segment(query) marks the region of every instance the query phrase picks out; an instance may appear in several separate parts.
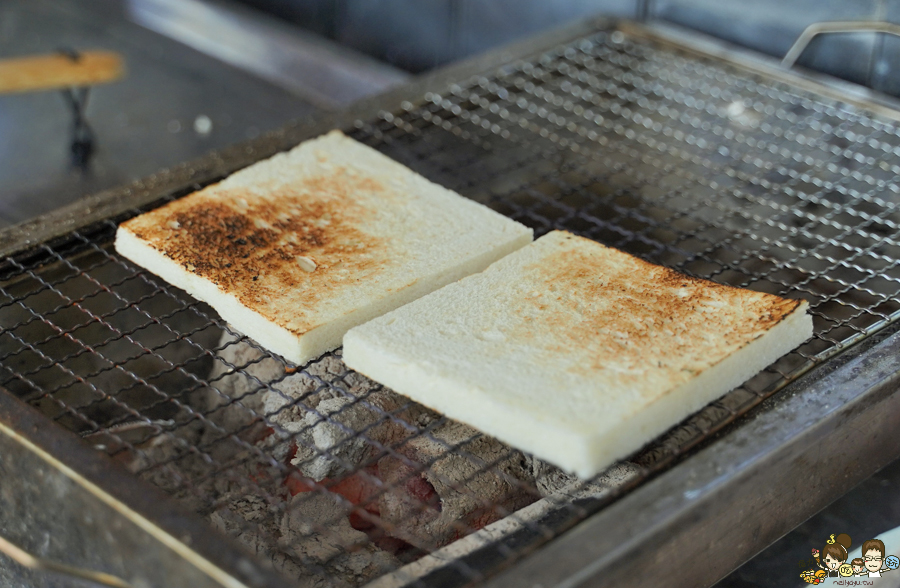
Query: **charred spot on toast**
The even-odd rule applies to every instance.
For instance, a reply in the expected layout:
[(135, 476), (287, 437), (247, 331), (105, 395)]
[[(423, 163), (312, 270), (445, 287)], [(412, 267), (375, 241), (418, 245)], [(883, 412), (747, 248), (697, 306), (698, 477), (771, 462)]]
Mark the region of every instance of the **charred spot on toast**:
[(211, 282), (261, 313), (285, 290), (300, 292), (300, 307), (288, 330), (300, 334), (316, 326), (304, 320), (304, 309), (314, 306), (336, 286), (364, 280), (388, 264), (390, 257), (386, 240), (361, 230), (376, 213), (355, 203), (351, 195), (358, 190), (378, 191), (384, 189), (373, 179), (322, 176), (310, 178), (299, 184), (274, 186), (263, 193), (246, 189), (217, 187), (214, 193), (199, 192), (192, 197), (177, 201), (125, 223), (123, 227), (190, 272)]
[(526, 268), (533, 287), (516, 309), (519, 319), (513, 337), (524, 337), (554, 353), (566, 353), (574, 349), (584, 349), (587, 360), (571, 366), (570, 371), (581, 374), (602, 370), (612, 361), (621, 369), (623, 379), (633, 367), (635, 378), (641, 377), (643, 363), (647, 357), (661, 357), (658, 367), (670, 370), (676, 379), (699, 373), (710, 366), (709, 359), (729, 348), (736, 350), (762, 335), (798, 308), (801, 302), (764, 293), (754, 292), (684, 275), (670, 269), (655, 265), (586, 239), (561, 239), (557, 250)]

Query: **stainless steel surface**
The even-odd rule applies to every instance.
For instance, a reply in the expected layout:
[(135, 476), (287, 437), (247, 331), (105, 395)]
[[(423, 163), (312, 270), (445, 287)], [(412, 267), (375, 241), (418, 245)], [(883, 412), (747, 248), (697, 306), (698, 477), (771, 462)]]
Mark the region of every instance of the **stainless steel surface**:
[(118, 52), (125, 60), (127, 75), (115, 83), (94, 87), (84, 115), (94, 134), (94, 154), (86, 174), (71, 165), (72, 116), (58, 91), (0, 96), (0, 226), (7, 227), (42, 215), (87, 195), (122, 184), (282, 126), (292, 119), (314, 114), (317, 108), (284, 89), (153, 32), (129, 20), (124, 3), (119, 0), (31, 0), (27, 2), (0, 2), (0, 54), (9, 57), (51, 53), (63, 48), (78, 50), (102, 49)]
[(886, 22), (870, 21), (839, 21), (837, 22), (825, 22), (813, 24), (806, 28), (782, 60), (782, 66), (789, 68), (793, 66), (806, 48), (812, 39), (819, 35), (860, 32), (885, 33), (900, 37), (900, 25)]
[(383, 92), (408, 80), (409, 74), (383, 63), (251, 10), (220, 0), (127, 0), (130, 17), (140, 24), (231, 65), (238, 67), (288, 90), (318, 107), (331, 110), (342, 109), (358, 99)]
[[(519, 455), (507, 448), (486, 461), (473, 448), (490, 441), (475, 433), (451, 443), (434, 432), (451, 423), (433, 415), (420, 427), (403, 415), (418, 408), (400, 399), (385, 409), (381, 389), (343, 368), (337, 352), (303, 367), (285, 364), (244, 339), (219, 339), (229, 329), (210, 309), (116, 256), (110, 245), (116, 221), (141, 212), (139, 208), (180, 196), (249, 163), (336, 126), (428, 177), (543, 232), (562, 227), (684, 272), (717, 281), (809, 300), (817, 335), (774, 365), (632, 456), (638, 475), (616, 490), (582, 500), (563, 500), (552, 516), (521, 520), (522, 530), (411, 581), (420, 585), (479, 583), (537, 549), (533, 560), (495, 580), (500, 586), (547, 580), (547, 585), (594, 585), (614, 576), (628, 545), (640, 550), (650, 578), (660, 579), (670, 569), (680, 581), (711, 582), (871, 470), (856, 461), (860, 452), (893, 428), (895, 364), (894, 339), (873, 347), (900, 315), (900, 222), (896, 182), (900, 136), (887, 102), (875, 103), (860, 93), (844, 104), (814, 77), (785, 72), (768, 61), (743, 57), (707, 42), (685, 45), (669, 31), (601, 20), (456, 67), (309, 126), (297, 125), (3, 234), (3, 270), (0, 350), (7, 389), (88, 438), (204, 515), (219, 513), (237, 494), (265, 502), (268, 514), (230, 529), (246, 541), (322, 496), (340, 502), (343, 514), (369, 533), (360, 548), (374, 554), (387, 538), (407, 545), (389, 568), (436, 545), (383, 514), (381, 497), (437, 475), (442, 465), (456, 459), (470, 473), (448, 484), (455, 493), (501, 515), (507, 508), (483, 499), (469, 487), (480, 476), (496, 476), (530, 499), (540, 498), (539, 484), (497, 469)], [(823, 483), (810, 491), (752, 499), (754, 520), (772, 520), (771, 526), (743, 532), (720, 563), (704, 568), (691, 560), (671, 565), (672, 538), (699, 538), (693, 549), (730, 534), (754, 488), (740, 482), (754, 476), (786, 489), (803, 473), (815, 472)], [(354, 552), (345, 547), (321, 556), (274, 554), (302, 583), (360, 583), (372, 572), (336, 575)], [(314, 482), (297, 473), (318, 458), (333, 459), (376, 488), (356, 502), (339, 493), (346, 476)], [(322, 421), (343, 432), (342, 443), (359, 441), (377, 452), (359, 464), (304, 436)], [(310, 393), (340, 400), (344, 409), (324, 412), (281, 389), (290, 377), (308, 382)], [(375, 436), (376, 425), (347, 426), (348, 407), (356, 407), (403, 432), (387, 443)], [(252, 403), (262, 397), (290, 403), (306, 425), (286, 425), (279, 408)], [(310, 455), (292, 466), (270, 438), (290, 440)], [(378, 464), (388, 457), (408, 469), (396, 479), (384, 480)], [(224, 376), (248, 383), (243, 395), (231, 396), (222, 389)], [(808, 460), (816, 447), (831, 452), (830, 471)], [(889, 442), (878, 445), (877, 462), (898, 457), (900, 448)], [(302, 540), (330, 536), (328, 525), (310, 524)], [(116, 425), (145, 422), (144, 434), (127, 438)], [(435, 508), (427, 497), (410, 498), (415, 516)], [(425, 458), (407, 453), (418, 442), (440, 449)], [(478, 529), (478, 521), (461, 519), (454, 528), (462, 535)], [(236, 361), (228, 354), (242, 348), (254, 358)], [(285, 486), (298, 491), (296, 503), (286, 504)], [(587, 540), (606, 553), (573, 544)], [(264, 378), (257, 369), (264, 363), (274, 368)], [(854, 345), (858, 357), (838, 353)], [(585, 520), (578, 533), (563, 533)]]
[[(85, 568), (122, 578), (135, 588), (175, 587), (210, 588), (284, 588), (284, 584), (268, 569), (222, 538), (212, 536), (202, 519), (167, 502), (165, 495), (109, 463), (109, 459), (5, 392), (0, 393), (0, 535), (30, 553), (68, 568)], [(20, 567), (0, 553), (0, 584), (7, 588), (63, 588), (87, 586), (83, 581), (66, 581), (68, 576)]]
[(654, 23), (649, 27), (633, 27), (627, 22), (623, 22), (620, 29), (627, 34), (634, 36), (700, 57), (712, 57), (773, 82), (781, 82), (799, 90), (812, 93), (835, 102), (860, 108), (869, 113), (893, 121), (900, 120), (900, 101), (895, 97), (852, 83), (807, 69), (801, 71), (796, 68), (787, 70), (781, 66), (780, 60), (756, 53), (751, 53), (713, 38), (663, 23)]
[[(656, 14), (659, 20), (671, 22), (780, 59), (790, 48), (807, 26), (818, 22), (839, 21), (898, 21), (884, 10), (885, 0), (859, 0), (852, 2), (809, 0), (793, 0), (787, 3), (776, 0), (757, 0), (751, 4), (735, 0), (658, 0)], [(870, 33), (824, 36), (816, 39), (799, 63), (803, 68), (827, 74), (884, 91), (888, 90), (887, 78), (896, 78), (896, 71), (890, 63), (880, 62), (878, 66), (881, 76), (870, 77), (869, 72), (873, 63), (878, 56), (879, 35)]]

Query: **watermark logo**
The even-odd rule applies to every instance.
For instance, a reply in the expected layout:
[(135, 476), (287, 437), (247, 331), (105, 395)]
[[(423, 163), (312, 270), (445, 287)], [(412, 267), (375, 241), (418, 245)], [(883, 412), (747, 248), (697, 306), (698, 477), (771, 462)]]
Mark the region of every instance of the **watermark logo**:
[(880, 578), (883, 574), (900, 568), (900, 558), (893, 555), (887, 555), (884, 543), (877, 539), (868, 539), (861, 544), (861, 556), (848, 561), (852, 541), (849, 535), (843, 534), (830, 535), (822, 549), (812, 549), (812, 559), (800, 560), (801, 579), (810, 584), (822, 584), (827, 582), (837, 585), (853, 586), (858, 585), (862, 586), (875, 584), (873, 578)]

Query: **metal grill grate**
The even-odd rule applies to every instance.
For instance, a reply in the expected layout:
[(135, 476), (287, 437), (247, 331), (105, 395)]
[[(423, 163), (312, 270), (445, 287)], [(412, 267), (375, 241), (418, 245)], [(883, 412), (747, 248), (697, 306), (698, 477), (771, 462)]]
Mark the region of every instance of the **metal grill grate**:
[[(3, 386), (211, 520), (306, 586), (358, 586), (381, 576), (380, 585), (423, 584), (426, 571), (446, 585), (478, 581), (603, 507), (624, 489), (643, 482), (810, 368), (900, 317), (900, 218), (896, 183), (900, 137), (896, 127), (865, 112), (710, 60), (687, 56), (617, 32), (602, 32), (428, 94), (345, 129), (355, 137), (437, 182), (535, 228), (537, 236), (560, 227), (692, 275), (810, 301), (816, 336), (741, 387), (698, 413), (604, 476), (582, 484), (553, 468), (412, 403), (344, 368), (337, 351), (305, 366), (289, 365), (231, 329), (208, 307), (116, 256), (111, 245), (117, 218), (5, 259), (0, 267), (0, 351)], [(477, 545), (481, 558), (457, 557), (469, 548), (446, 552), (446, 566), (407, 568), (405, 574), (383, 575), (504, 517)], [(165, 198), (170, 200), (200, 187), (193, 186)]]

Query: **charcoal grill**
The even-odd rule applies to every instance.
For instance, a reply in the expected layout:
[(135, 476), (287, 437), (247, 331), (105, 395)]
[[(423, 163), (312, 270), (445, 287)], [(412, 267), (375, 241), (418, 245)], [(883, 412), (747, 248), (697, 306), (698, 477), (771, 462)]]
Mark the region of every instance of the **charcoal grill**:
[[(327, 119), (297, 122), (269, 135), (106, 193), (0, 234), (0, 378), (0, 535), (45, 559), (113, 574), (137, 586), (480, 586), (709, 585), (899, 454), (900, 396), (893, 394), (900, 369), (900, 223), (898, 111), (893, 101), (831, 78), (785, 70), (776, 63), (670, 27), (606, 19), (590, 21), (457, 65)], [(548, 490), (533, 478), (510, 474), (509, 462), (534, 474), (542, 465), (508, 447), (486, 458), (474, 448), (490, 440), (475, 432), (451, 439), (438, 433), (449, 421), (431, 413), (421, 423), (407, 417), (416, 407), (404, 399), (378, 400), (389, 392), (342, 367), (339, 350), (302, 367), (283, 363), (231, 329), (213, 310), (116, 255), (111, 243), (118, 223), (330, 129), (339, 128), (427, 177), (534, 228), (537, 237), (553, 229), (566, 229), (694, 276), (809, 301), (816, 334), (798, 349), (633, 455), (616, 475)], [(475, 505), (476, 515), (450, 524), (455, 542), (434, 541), (384, 514), (380, 497), (405, 489), (411, 518), (442, 508), (429, 493), (436, 483)], [(508, 486), (517, 500), (495, 503), (470, 489), (484, 475)], [(423, 486), (450, 457), (467, 466), (464, 475)], [(337, 432), (332, 446), (310, 442), (309, 431), (326, 426)], [(349, 461), (339, 448), (353, 442), (369, 448), (363, 461)], [(302, 503), (324, 500), (332, 515), (309, 519)], [(377, 464), (389, 457), (406, 472), (386, 482)], [(331, 473), (317, 482), (301, 468), (322, 459)], [(341, 416), (363, 409), (371, 419), (356, 429)], [(320, 410), (308, 398), (339, 398), (340, 410)], [(419, 439), (440, 449), (424, 457), (409, 453)], [(373, 432), (387, 423), (401, 432), (386, 443)], [(285, 524), (308, 552), (284, 544)], [(304, 381), (303, 393), (286, 393), (286, 381)], [(297, 427), (284, 418), (284, 410), (298, 411)]]

